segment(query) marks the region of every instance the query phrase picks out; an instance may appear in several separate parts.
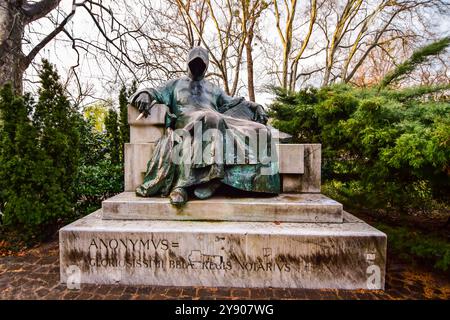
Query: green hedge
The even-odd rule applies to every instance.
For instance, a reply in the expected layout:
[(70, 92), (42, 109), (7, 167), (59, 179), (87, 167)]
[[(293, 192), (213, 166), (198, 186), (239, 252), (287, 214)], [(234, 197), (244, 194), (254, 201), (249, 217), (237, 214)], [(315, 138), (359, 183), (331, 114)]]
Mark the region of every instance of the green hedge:
[(75, 188), (78, 200), (77, 205), (77, 211), (79, 215), (83, 215), (88, 214), (101, 207), (101, 202), (107, 198), (123, 191), (124, 189), (123, 178), (123, 166), (120, 164), (112, 164), (109, 159), (104, 159), (95, 164), (85, 165), (80, 166), (75, 182)]
[[(15, 94), (9, 84), (0, 89), (0, 114), (2, 118), (0, 124), (0, 213), (0, 238), (11, 242), (11, 247), (17, 247), (14, 242), (31, 243), (44, 240), (54, 235), (61, 226), (100, 207), (101, 201), (123, 190), (123, 164), (119, 159), (122, 149), (120, 126), (115, 110), (109, 113), (116, 119), (108, 125), (108, 132), (99, 132), (94, 129), (92, 123), (84, 119), (67, 98), (54, 67), (44, 59), (40, 75), (40, 88), (36, 101), (29, 95), (20, 96)], [(122, 96), (121, 101), (127, 101)]]
[(30, 242), (37, 240), (42, 240), (54, 234), (61, 222), (73, 215), (73, 205), (75, 201), (73, 186), (73, 181), (78, 169), (79, 159), (79, 135), (76, 129), (77, 123), (76, 113), (65, 95), (57, 74), (52, 65), (44, 60), (42, 68), (39, 73), (41, 84), (37, 101), (33, 100), (30, 95), (16, 96), (9, 84), (0, 90), (0, 107), (3, 123), (0, 129), (0, 208), (3, 213), (2, 218), (2, 228), (14, 229), (25, 241)]
[(273, 125), (283, 131), (292, 134), (295, 142), (322, 143), (323, 153), (323, 182), (334, 181), (342, 195), (366, 208), (392, 208), (406, 212), (411, 209), (430, 210), (434, 201), (444, 201), (448, 204), (450, 193), (450, 104), (445, 92), (450, 87), (421, 87), (402, 90), (358, 88), (347, 85), (337, 85), (318, 89), (310, 88), (294, 93), (289, 93), (276, 88), (277, 97), (270, 109), (270, 114), (273, 118)]
[(392, 250), (394, 254), (399, 254), (403, 258), (417, 257), (433, 265), (437, 269), (444, 271), (450, 270), (450, 243), (447, 241), (438, 237), (428, 235), (406, 227), (395, 227), (380, 223), (375, 226), (386, 233), (388, 237), (388, 247)]

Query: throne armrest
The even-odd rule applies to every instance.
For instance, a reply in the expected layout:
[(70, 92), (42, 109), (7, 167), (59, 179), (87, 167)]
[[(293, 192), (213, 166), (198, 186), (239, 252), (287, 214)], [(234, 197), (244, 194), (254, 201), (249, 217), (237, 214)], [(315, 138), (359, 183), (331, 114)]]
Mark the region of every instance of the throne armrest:
[(282, 182), (282, 191), (286, 193), (321, 193), (321, 144), (279, 144), (277, 146), (279, 158), (279, 166)]
[(137, 108), (136, 108), (128, 104), (128, 124), (131, 126), (142, 126), (153, 125), (151, 126), (160, 125), (164, 125), (165, 121), (165, 117), (167, 108), (164, 104), (157, 104), (152, 107), (150, 115), (146, 118), (142, 117), (140, 120), (136, 120), (140, 114)]

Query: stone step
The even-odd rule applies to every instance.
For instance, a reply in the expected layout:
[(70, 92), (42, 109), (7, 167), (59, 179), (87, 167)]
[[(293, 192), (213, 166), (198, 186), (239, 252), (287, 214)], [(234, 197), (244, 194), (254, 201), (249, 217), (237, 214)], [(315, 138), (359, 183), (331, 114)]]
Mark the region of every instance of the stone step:
[(342, 204), (341, 204), (321, 194), (282, 194), (272, 197), (248, 198), (226, 197), (217, 196), (206, 200), (189, 200), (185, 206), (178, 208), (171, 205), (168, 198), (156, 197), (145, 198), (136, 196), (134, 192), (124, 192), (102, 202), (103, 219), (153, 220), (202, 220), (225, 221), (262, 221), (271, 222), (275, 221), (286, 222), (316, 222), (343, 223)]
[(294, 223), (246, 222), (169, 221), (104, 220), (100, 210), (65, 227), (60, 230), (60, 269), (62, 282), (81, 283), (141, 285), (231, 287), (259, 288), (267, 287), (322, 289), (326, 288), (345, 289), (383, 289), (385, 278), (386, 248), (386, 235), (344, 212), (344, 223)]

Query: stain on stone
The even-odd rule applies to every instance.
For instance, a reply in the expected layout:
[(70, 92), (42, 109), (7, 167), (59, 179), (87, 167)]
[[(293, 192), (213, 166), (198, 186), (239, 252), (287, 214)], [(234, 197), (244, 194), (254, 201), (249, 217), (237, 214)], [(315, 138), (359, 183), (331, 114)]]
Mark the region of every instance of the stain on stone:
[[(169, 250), (169, 257), (172, 259), (177, 259), (178, 257), (177, 255), (173, 250), (169, 249), (168, 252)], [(181, 257), (180, 257), (179, 258), (183, 258)]]
[(232, 244), (236, 244), (237, 247), (240, 247), (241, 245), (241, 238), (240, 236), (236, 236), (232, 235), (228, 237), (228, 239), (231, 245)]
[(282, 196), (284, 200), (298, 201), (300, 199), (299, 195), (283, 194)]
[(74, 248), (65, 248), (67, 249), (62, 251), (64, 255), (63, 260), (66, 261), (67, 266), (73, 265), (77, 265), (81, 270), (83, 272), (88, 272), (90, 268), (89, 265), (90, 260), (89, 256), (85, 251)]

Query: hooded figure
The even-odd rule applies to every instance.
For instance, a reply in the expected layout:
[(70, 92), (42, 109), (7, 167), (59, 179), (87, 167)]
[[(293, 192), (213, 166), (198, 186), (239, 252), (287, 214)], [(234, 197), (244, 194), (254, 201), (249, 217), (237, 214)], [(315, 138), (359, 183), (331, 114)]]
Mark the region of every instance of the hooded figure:
[(208, 51), (200, 47), (196, 47), (189, 51), (187, 62), (187, 76), (170, 81), (163, 86), (155, 89), (144, 89), (135, 93), (128, 101), (147, 117), (154, 102), (168, 106), (165, 124), (167, 129), (165, 134), (157, 143), (152, 157), (149, 162), (143, 184), (136, 189), (137, 195), (147, 197), (160, 193), (165, 196), (169, 194), (171, 203), (175, 205), (184, 204), (188, 198), (188, 192), (191, 188), (197, 198), (204, 199), (210, 197), (223, 183), (241, 190), (277, 194), (280, 189), (277, 158), (272, 144), (271, 129), (266, 126), (267, 118), (263, 108), (259, 105), (241, 98), (234, 98), (227, 95), (218, 87), (204, 79), (209, 63)]
[(207, 51), (201, 47), (195, 47), (188, 53), (188, 59), (187, 63), (188, 67), (188, 76), (193, 80), (198, 81), (204, 78), (209, 64), (209, 55)]

